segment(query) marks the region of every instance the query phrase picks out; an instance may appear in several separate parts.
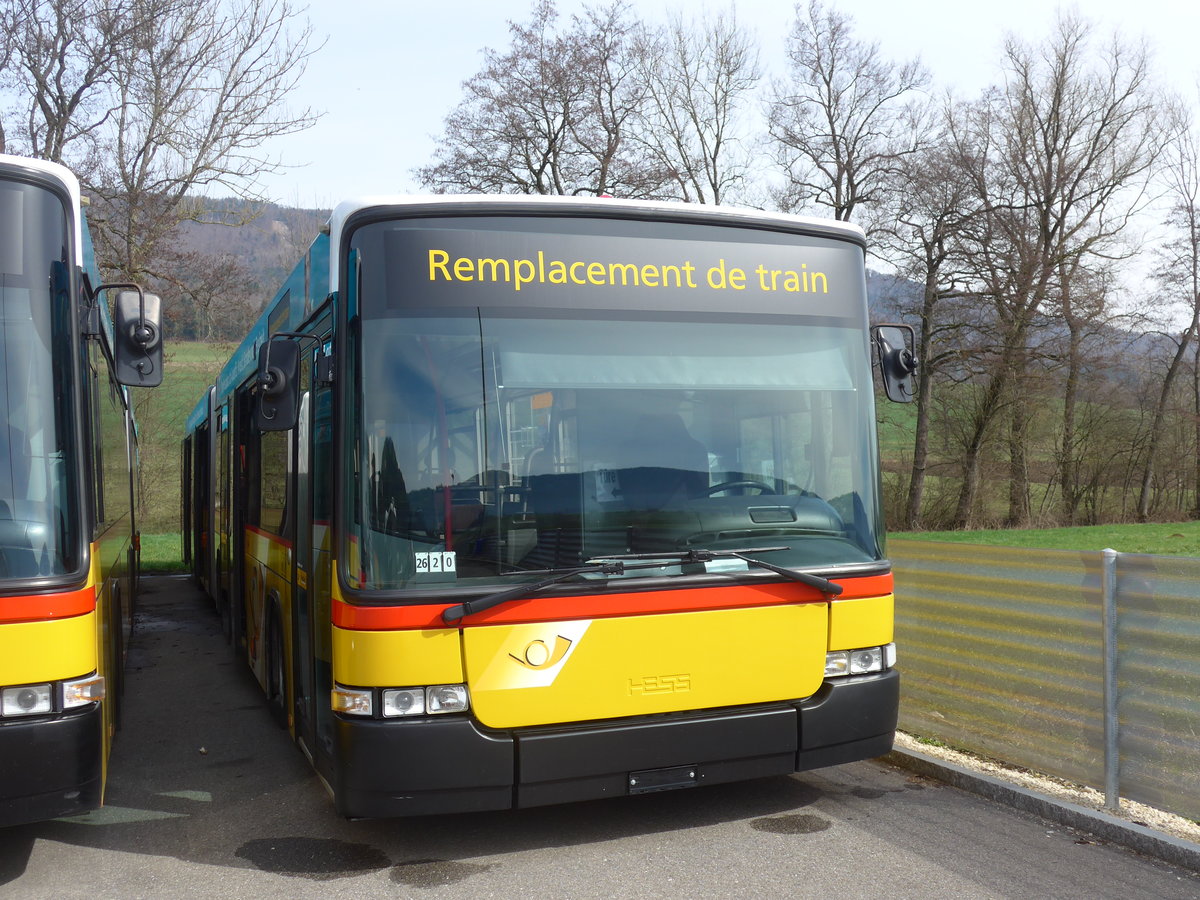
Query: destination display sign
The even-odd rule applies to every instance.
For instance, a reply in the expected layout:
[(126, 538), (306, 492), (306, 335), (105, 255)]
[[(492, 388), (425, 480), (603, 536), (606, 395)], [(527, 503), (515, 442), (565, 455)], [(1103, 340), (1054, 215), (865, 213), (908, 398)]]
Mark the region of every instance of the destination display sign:
[(566, 228), (579, 227), (576, 220), (562, 220), (564, 232), (547, 230), (557, 221), (527, 218), (484, 223), (472, 219), (375, 223), (358, 230), (354, 242), (362, 264), (364, 305), (370, 307), (383, 295), (387, 307), (518, 306), (713, 312), (731, 310), (861, 319), (865, 314), (862, 250), (855, 244), (832, 239), (662, 222), (650, 234), (645, 222), (631, 235), (618, 234), (627, 221), (588, 220), (590, 229), (608, 228), (610, 233), (572, 233)]

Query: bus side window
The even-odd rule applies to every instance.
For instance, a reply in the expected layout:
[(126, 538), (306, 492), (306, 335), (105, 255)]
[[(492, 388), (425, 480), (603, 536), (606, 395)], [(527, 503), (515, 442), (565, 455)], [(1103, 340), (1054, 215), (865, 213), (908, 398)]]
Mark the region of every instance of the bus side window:
[(288, 523), (287, 508), (288, 491), (287, 486), (291, 432), (287, 431), (263, 432), (259, 439), (259, 453), (260, 465), (258, 485), (258, 520), (255, 524), (267, 531), (283, 536)]
[(99, 368), (104, 364), (102, 353), (95, 342), (90, 342), (88, 346), (89, 364), (85, 372), (89, 425), (89, 436), (93, 491), (92, 498), (93, 525), (100, 525), (105, 519), (104, 507), (103, 450)]

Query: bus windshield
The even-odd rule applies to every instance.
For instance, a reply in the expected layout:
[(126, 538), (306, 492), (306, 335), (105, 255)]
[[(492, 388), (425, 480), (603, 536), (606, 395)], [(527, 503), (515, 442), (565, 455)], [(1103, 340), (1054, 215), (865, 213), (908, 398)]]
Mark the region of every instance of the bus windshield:
[[(351, 574), (363, 589), (466, 587), (536, 579), (537, 573), (620, 556), (663, 554), (663, 566), (629, 573), (637, 577), (697, 574), (696, 566), (670, 564), (671, 556), (695, 550), (748, 550), (777, 566), (827, 570), (881, 559), (872, 390), (862, 318), (703, 310), (408, 306), (371, 293), (397, 290), (383, 280), (364, 276), (355, 412), (356, 444), (349, 515)], [(699, 567), (699, 572), (748, 570), (744, 560), (723, 557)]]
[[(55, 370), (55, 346), (70, 339), (69, 244), (64, 203), (48, 190), (20, 182), (0, 180), (0, 578), (32, 578), (70, 573), (79, 567), (78, 517), (74, 498), (69, 407), (71, 402), (70, 381)], [(59, 346), (59, 366), (70, 364), (64, 347)]]

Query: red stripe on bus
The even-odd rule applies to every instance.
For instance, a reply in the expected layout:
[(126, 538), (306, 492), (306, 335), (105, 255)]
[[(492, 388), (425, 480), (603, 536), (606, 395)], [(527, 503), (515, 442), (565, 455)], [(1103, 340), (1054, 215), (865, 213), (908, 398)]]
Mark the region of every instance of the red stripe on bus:
[[(824, 596), (814, 588), (796, 583), (775, 583), (759, 586), (738, 586), (547, 598), (536, 595), (467, 617), (464, 622), (477, 625), (511, 624), (704, 611), (797, 603), (825, 602)], [(351, 630), (402, 630), (446, 628), (442, 613), (451, 603), (427, 604), (411, 606), (365, 606), (334, 599), (332, 606), (332, 621), (335, 626)], [(835, 579), (845, 588), (838, 599), (858, 599), (883, 596), (893, 593), (893, 576), (888, 575)]]
[(253, 525), (245, 525), (245, 530), (253, 533), (273, 543), (284, 547), (289, 550), (293, 548), (293, 542), (282, 537), (277, 534)]
[(95, 589), (89, 587), (73, 591), (41, 595), (17, 596), (0, 597), (0, 624), (11, 624), (53, 620), (69, 618), (90, 613), (95, 609)]

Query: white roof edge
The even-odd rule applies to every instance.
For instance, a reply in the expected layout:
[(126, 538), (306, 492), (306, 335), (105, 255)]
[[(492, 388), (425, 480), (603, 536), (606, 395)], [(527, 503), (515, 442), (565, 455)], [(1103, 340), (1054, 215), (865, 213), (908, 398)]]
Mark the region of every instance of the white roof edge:
[(67, 193), (71, 204), (71, 215), (73, 220), (75, 265), (83, 267), (83, 245), (81, 203), (81, 190), (78, 178), (71, 170), (60, 164), (35, 158), (0, 154), (0, 175), (6, 168), (22, 168), (47, 176), (60, 183)]
[(497, 195), (491, 194), (433, 195), (368, 195), (347, 199), (334, 208), (328, 221), (330, 238), (329, 249), (329, 266), (331, 285), (336, 285), (340, 277), (339, 256), (340, 236), (349, 217), (362, 210), (377, 207), (480, 205), (521, 205), (579, 211), (588, 209), (605, 210), (619, 208), (629, 212), (680, 213), (708, 216), (716, 224), (751, 223), (808, 228), (865, 242), (865, 232), (857, 224), (831, 219), (774, 212), (742, 207), (697, 204), (678, 201), (657, 201), (551, 195)]

